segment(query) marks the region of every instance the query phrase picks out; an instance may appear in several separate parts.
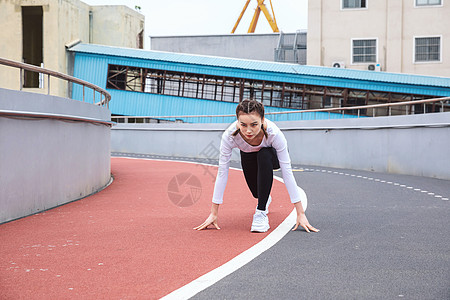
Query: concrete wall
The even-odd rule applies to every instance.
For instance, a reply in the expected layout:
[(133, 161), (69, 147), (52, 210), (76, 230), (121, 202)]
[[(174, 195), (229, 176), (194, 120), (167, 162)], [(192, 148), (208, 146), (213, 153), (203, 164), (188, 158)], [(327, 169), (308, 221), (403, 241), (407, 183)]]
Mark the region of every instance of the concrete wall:
[[(280, 37), (280, 33), (271, 33), (267, 34), (238, 34), (216, 35), (173, 36), (150, 36), (150, 49), (153, 50), (204, 55), (236, 58), (267, 61), (274, 61), (275, 53)], [(306, 61), (306, 49), (299, 50), (300, 61)], [(294, 33), (285, 33), (284, 35), (286, 40), (293, 40)], [(306, 33), (302, 33), (300, 39), (306, 39)]]
[[(31, 0), (7, 1), (0, 1), (0, 27), (10, 29), (0, 31), (0, 39), (9, 42), (3, 43), (0, 47), (0, 56), (17, 61), (22, 61), (22, 6), (42, 6), (43, 10), (43, 62), (45, 68), (64, 73), (67, 73), (67, 63), (65, 49), (65, 44), (76, 39), (80, 39), (85, 41), (89, 41), (89, 5), (79, 1), (61, 0)], [(1, 88), (19, 89), (19, 73), (18, 69), (0, 66)], [(51, 85), (51, 95), (67, 96), (67, 85), (64, 81), (52, 80)], [(26, 90), (39, 93), (47, 93), (47, 78), (44, 78), (45, 84), (43, 89), (35, 88), (27, 88)]]
[(92, 16), (92, 35), (90, 43), (113, 46), (133, 48), (139, 48), (138, 36), (141, 32), (142, 38), (144, 38), (144, 24), (145, 20), (144, 16), (136, 11), (131, 9), (126, 6), (91, 6)]
[[(296, 164), (356, 169), (450, 179), (450, 157), (445, 149), (450, 149), (450, 113), (435, 114), (334, 120), (276, 122), (287, 137), (292, 162)], [(112, 129), (111, 146), (113, 152), (152, 154), (185, 157), (198, 157), (218, 159), (221, 132), (229, 125), (225, 124), (163, 124), (119, 124)], [(239, 160), (238, 153), (235, 148), (232, 159)]]
[[(446, 1), (440, 6), (415, 7), (415, 0), (381, 1), (366, 1), (368, 8), (360, 9), (340, 9), (343, 1), (329, 0), (308, 0), (308, 12), (307, 61), (309, 65), (332, 66), (333, 62), (344, 62), (347, 68), (366, 70), (368, 65), (374, 63), (352, 63), (352, 39), (377, 39), (377, 63), (380, 63), (382, 71), (401, 73), (418, 74), (440, 76), (450, 76), (450, 62), (448, 58), (448, 40), (450, 40), (450, 3)], [(441, 62), (414, 62), (414, 37), (432, 37), (441, 36)]]
[[(65, 45), (78, 39), (86, 43), (91, 43), (127, 47), (138, 47), (136, 38), (140, 31), (144, 29), (144, 16), (137, 12), (125, 6), (90, 6), (78, 0), (0, 0), (0, 28), (8, 29), (0, 31), (0, 40), (5, 42), (0, 43), (0, 56), (17, 61), (22, 61), (22, 6), (42, 6), (43, 10), (43, 63), (45, 68), (70, 75), (71, 66), (66, 51)], [(19, 70), (14, 68), (0, 66), (0, 88), (19, 89)], [(50, 87), (52, 95), (67, 97), (68, 84), (64, 81), (52, 79)], [(47, 93), (47, 78), (44, 78), (44, 88), (27, 88), (26, 90), (39, 93)], [(92, 24), (90, 20), (90, 12), (92, 12)]]
[(84, 197), (103, 188), (110, 181), (110, 127), (105, 125), (52, 119), (48, 118), (14, 118), (2, 116), (2, 111), (8, 110), (39, 113), (74, 116), (104, 120), (110, 120), (110, 114), (108, 109), (77, 101), (39, 94), (0, 89), (0, 223), (11, 220), (34, 213)]

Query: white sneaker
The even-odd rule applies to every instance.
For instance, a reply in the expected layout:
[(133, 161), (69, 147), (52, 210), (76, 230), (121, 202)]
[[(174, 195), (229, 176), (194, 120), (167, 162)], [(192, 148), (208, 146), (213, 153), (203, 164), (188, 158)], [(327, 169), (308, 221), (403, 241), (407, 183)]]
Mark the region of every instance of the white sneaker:
[(256, 210), (255, 215), (254, 213), (251, 229), (252, 232), (264, 232), (268, 231), (270, 227), (269, 225), (269, 221), (267, 215), (264, 211)]
[[(269, 195), (266, 205), (266, 210), (264, 211), (266, 215), (269, 213), (269, 206), (272, 201), (272, 199), (271, 195)], [(257, 207), (256, 208), (257, 210)]]

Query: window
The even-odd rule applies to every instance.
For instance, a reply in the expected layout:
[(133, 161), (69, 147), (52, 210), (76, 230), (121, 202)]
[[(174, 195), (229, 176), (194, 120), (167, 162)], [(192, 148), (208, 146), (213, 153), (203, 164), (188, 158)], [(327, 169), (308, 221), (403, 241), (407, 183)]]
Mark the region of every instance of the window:
[(440, 61), (441, 43), (441, 37), (422, 37), (420, 38), (415, 38), (415, 62), (421, 62)]
[(365, 0), (342, 0), (342, 7), (343, 9), (360, 8), (367, 8), (367, 1)]
[(322, 107), (325, 108), (327, 108), (332, 107), (332, 99), (334, 99), (330, 96), (326, 96), (324, 97), (323, 98)]
[[(108, 64), (108, 68), (106, 88), (110, 89), (143, 93), (226, 102), (237, 103), (246, 98), (253, 98), (267, 106), (294, 109), (302, 109), (328, 107), (336, 107), (340, 102), (342, 107), (365, 105), (369, 103), (373, 104), (416, 100), (415, 95), (407, 94), (400, 94), (388, 92), (379, 92), (364, 90), (287, 82), (280, 82), (265, 80), (222, 76), (206, 74), (175, 71), (140, 67)], [(345, 113), (357, 114), (359, 110), (355, 109)], [(360, 109), (362, 115), (367, 113), (367, 109)], [(417, 99), (424, 99), (423, 95), (418, 97)], [(126, 96), (123, 101), (128, 101)]]
[(352, 62), (355, 63), (375, 63), (377, 60), (377, 43), (376, 39), (360, 39), (358, 40), (353, 40), (352, 43)]
[[(23, 62), (37, 66), (41, 66), (43, 62), (43, 10), (42, 6), (22, 6), (22, 31), (23, 37), (22, 44)], [(24, 71), (24, 78), (23, 87), (30, 88), (40, 88), (40, 82), (39, 73), (31, 71)]]
[(415, 0), (416, 7), (417, 6), (427, 6), (442, 5), (442, 0)]
[(245, 98), (251, 98), (262, 102), (268, 106), (272, 106), (290, 108), (303, 108), (306, 104), (304, 98), (305, 97), (304, 90), (305, 86), (291, 83), (285, 83), (239, 78), (169, 71), (127, 66), (113, 65), (108, 66), (107, 88), (112, 89), (167, 95), (181, 97), (203, 99), (230, 102), (238, 102)]

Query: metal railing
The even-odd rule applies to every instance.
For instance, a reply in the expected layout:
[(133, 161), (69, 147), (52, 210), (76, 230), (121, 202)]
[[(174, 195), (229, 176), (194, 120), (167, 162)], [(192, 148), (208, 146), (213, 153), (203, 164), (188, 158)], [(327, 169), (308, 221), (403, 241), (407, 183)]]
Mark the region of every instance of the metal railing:
[[(370, 105), (328, 108), (318, 109), (298, 110), (294, 110), (279, 112), (266, 112), (265, 116), (272, 116), (271, 120), (280, 122), (282, 118), (277, 118), (278, 116), (287, 115), (285, 116), (300, 115), (300, 117), (294, 118), (284, 118), (287, 120), (317, 120), (317, 114), (328, 113), (328, 118), (324, 118), (322, 114), (322, 119), (331, 119), (333, 113), (335, 115), (350, 116), (356, 118), (362, 117), (361, 111), (364, 110), (372, 109), (372, 117), (385, 116), (392, 116), (393, 108), (404, 106), (403, 111), (405, 115), (412, 114), (416, 114), (415, 109), (417, 105), (423, 105), (423, 110), (419, 113), (436, 113), (436, 111), (432, 112), (427, 112), (427, 104), (434, 104), (438, 107), (440, 112), (450, 111), (450, 97), (437, 98), (421, 100), (410, 101)], [(190, 122), (183, 120), (190, 119), (198, 123), (200, 119), (207, 120), (212, 123), (230, 122), (236, 118), (235, 114), (229, 115), (187, 115), (165, 116), (112, 116), (111, 119), (118, 123), (156, 123), (179, 122)], [(377, 109), (382, 109), (387, 107), (387, 114), (377, 114)], [(313, 115), (313, 118), (303, 118), (304, 114)], [(356, 112), (352, 114), (344, 114), (349, 111)], [(204, 124), (209, 122), (203, 121)]]
[[(50, 95), (50, 77), (54, 77), (68, 81), (70, 83), (80, 84), (83, 88), (83, 103), (86, 99), (85, 92), (85, 87), (89, 88), (93, 91), (92, 96), (92, 103), (96, 105), (107, 106), (105, 107), (109, 108), (109, 101), (111, 100), (111, 96), (106, 90), (86, 81), (55, 71), (50, 70), (36, 66), (3, 58), (0, 58), (0, 65), (8, 66), (20, 69), (20, 91), (23, 87), (24, 70), (38, 73), (47, 75), (47, 94)], [(96, 92), (100, 94), (100, 101), (96, 102)]]

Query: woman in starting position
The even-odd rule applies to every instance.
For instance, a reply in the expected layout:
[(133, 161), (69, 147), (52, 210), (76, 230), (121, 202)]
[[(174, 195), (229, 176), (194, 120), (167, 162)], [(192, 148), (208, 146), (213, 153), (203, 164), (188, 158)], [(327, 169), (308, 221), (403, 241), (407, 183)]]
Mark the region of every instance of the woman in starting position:
[[(282, 175), (291, 200), (296, 209), (297, 215), (295, 230), (300, 226), (308, 232), (318, 232), (319, 230), (310, 225), (305, 213), (301, 200), (303, 191), (298, 188), (293, 174), (286, 140), (284, 135), (274, 123), (264, 118), (264, 108), (263, 104), (254, 100), (243, 100), (236, 108), (237, 121), (227, 128), (222, 136), (220, 148), (219, 168), (215, 183), (210, 216), (202, 224), (193, 229), (202, 230), (212, 224), (219, 230), (218, 217), (219, 206), (223, 201), (223, 196), (228, 177), (230, 162), (233, 148), (240, 148), (241, 163), (245, 179), (252, 194), (258, 201), (251, 228), (251, 232), (266, 232), (270, 228), (267, 214), (271, 198), (270, 193), (273, 181), (273, 170), (281, 167)], [(303, 197), (305, 201), (304, 206), (306, 206), (306, 197)]]

